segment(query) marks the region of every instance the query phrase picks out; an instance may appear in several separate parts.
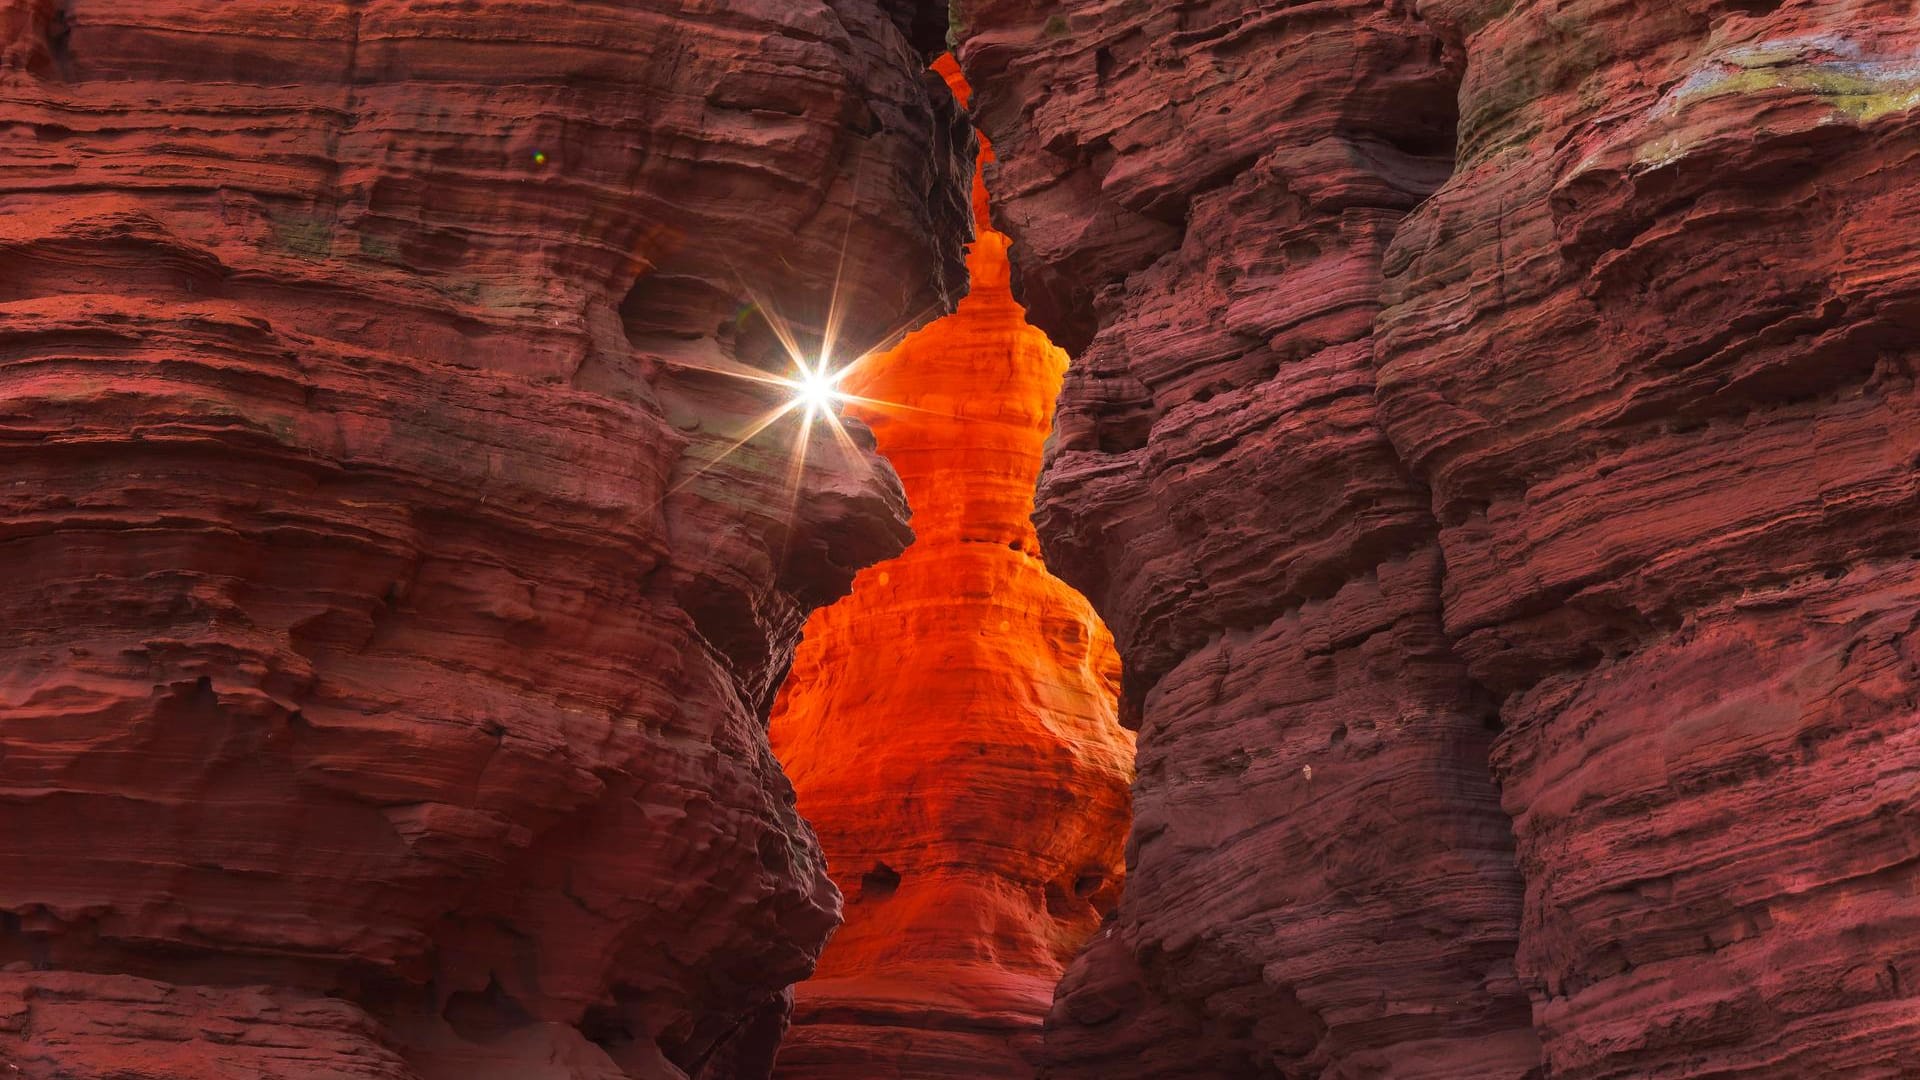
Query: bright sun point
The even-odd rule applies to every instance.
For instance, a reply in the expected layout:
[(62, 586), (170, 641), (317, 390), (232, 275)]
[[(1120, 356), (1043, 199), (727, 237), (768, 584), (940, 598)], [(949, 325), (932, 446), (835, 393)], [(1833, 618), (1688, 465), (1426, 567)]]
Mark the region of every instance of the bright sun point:
[(823, 360), (818, 368), (812, 368), (802, 365), (797, 379), (792, 381), (797, 402), (806, 408), (810, 416), (830, 410), (832, 406), (841, 396), (835, 387), (836, 379), (826, 371), (827, 363)]

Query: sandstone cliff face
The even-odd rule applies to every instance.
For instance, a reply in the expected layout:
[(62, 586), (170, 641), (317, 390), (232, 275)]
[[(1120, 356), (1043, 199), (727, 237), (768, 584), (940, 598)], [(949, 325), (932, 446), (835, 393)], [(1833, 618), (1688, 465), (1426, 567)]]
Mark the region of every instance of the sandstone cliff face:
[(1422, 9), (1466, 53), (1458, 166), (1451, 181), (1403, 226), (1393, 246), (1378, 348), (1380, 413), (1404, 460), (1431, 484), (1447, 567), (1447, 623), (1475, 677), (1506, 701), (1493, 763), (1514, 828), (1527, 895), (1518, 954), (1553, 1077), (1904, 1076), (1920, 1058), (1920, 914), (1915, 731), (1920, 578), (1915, 369), (1920, 333), (1920, 24), (1902, 3), (1479, 4), (1448, 1)]
[[(1116, 722), (1118, 663), (1110, 635), (1084, 599), (1046, 571), (1031, 521), (1034, 485), (1067, 357), (1026, 320), (1010, 291), (1005, 237), (985, 226), (985, 188), (975, 181), (981, 228), (967, 256), (972, 289), (957, 311), (860, 364), (844, 385), (852, 393), (890, 404), (846, 406), (871, 424), (881, 452), (897, 467), (914, 509), (915, 542), (903, 555), (860, 573), (850, 597), (814, 615), (770, 723), (774, 750), (787, 769), (847, 901), (846, 916), (810, 981), (797, 986), (794, 1025), (780, 1052), (776, 1075), (785, 1078), (1007, 1078), (1031, 1075), (1042, 1023), (1065, 964), (1097, 928), (1120, 894), (1133, 739)], [(943, 59), (942, 69), (964, 96), (957, 69)]]
[(214, 0), (10, 0), (0, 5), (0, 525), (0, 1056), (26, 1077), (651, 1077), (765, 1075), (785, 1016), (787, 986), (807, 972), (840, 907), (759, 721), (806, 613), (908, 540), (900, 488), (879, 461), (817, 456), (794, 474), (781, 429), (706, 468), (769, 402), (763, 387), (702, 369), (785, 364), (741, 281), (803, 321), (823, 313), (843, 243), (859, 249), (842, 282), (850, 342), (866, 344), (958, 293), (968, 167), (965, 127), (881, 6), (856, 0), (784, 3), (374, 0), (253, 5)]
[(1897, 1076), (1920, 1055), (1913, 933), (1916, 626), (1914, 357), (1920, 292), (1920, 35), (1905, 4), (1496, 2), (1160, 5), (976, 0), (961, 5), (961, 53), (1003, 163), (991, 180), (1034, 318), (1075, 350), (1040, 503), (1049, 562), (1092, 597), (1119, 639), (1142, 732), (1133, 861), (1118, 925), (1074, 965), (1048, 1025), (1056, 1076), (1511, 1075), (1536, 1067), (1556, 1077)]
[(1508, 830), (1485, 764), (1494, 716), (1441, 627), (1442, 564), (1425, 492), (1405, 472), (1380, 427), (1374, 404), (1371, 326), (1380, 304), (1382, 257), (1400, 219), (1446, 178), (1453, 111), (1439, 40), (1407, 12), (1365, 2), (1318, 5), (1307, 15), (1253, 2), (1200, 6), (967, 4), (962, 60), (980, 92), (979, 121), (1003, 152), (990, 180), (1041, 326), (1084, 343), (1064, 389), (1038, 513), (1049, 563), (1095, 601), (1120, 642), (1140, 746), (1129, 878), (1118, 921), (1069, 974), (1049, 1023), (1047, 1054), (1060, 1076), (1374, 1075), (1488, 1077), (1524, 1075), (1538, 1060), (1524, 995), (1511, 970), (1520, 898)]

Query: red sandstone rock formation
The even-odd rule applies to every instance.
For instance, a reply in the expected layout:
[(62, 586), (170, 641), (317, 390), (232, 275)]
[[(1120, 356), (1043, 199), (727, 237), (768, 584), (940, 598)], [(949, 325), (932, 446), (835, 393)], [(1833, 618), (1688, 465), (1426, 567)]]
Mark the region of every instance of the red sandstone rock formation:
[[(1091, 596), (1118, 636), (1141, 729), (1135, 858), (1117, 926), (1074, 965), (1051, 1017), (1046, 1048), (1056, 1076), (1500, 1076), (1537, 1067), (1555, 1077), (1895, 1076), (1920, 1059), (1915, 882), (1914, 626), (1920, 621), (1914, 373), (1920, 297), (1920, 33), (1906, 4), (1494, 2), (1164, 5), (973, 0), (958, 5), (963, 57), (1003, 162), (993, 187), (1035, 319), (1076, 350), (1040, 503), (1049, 562)], [(1490, 802), (1485, 724), (1518, 863)]]
[[(1907, 0), (1179, 2), (959, 0), (952, 23), (1004, 159), (994, 189), (1033, 318), (1074, 353), (1039, 511), (1049, 559), (1109, 617), (1128, 662), (1122, 709), (1143, 735), (1127, 898), (1060, 985), (1042, 1055), (1054, 1077), (1898, 1077), (1920, 1056), (1916, 808), (1916, 341), (1920, 303), (1920, 38)], [(963, 131), (918, 74), (938, 19), (908, 0), (291, 0), (0, 0), (0, 774), (0, 1062), (31, 1078), (553, 1079), (760, 1076), (838, 903), (758, 725), (805, 614), (907, 539), (892, 479), (830, 452), (790, 480), (784, 428), (719, 458), (768, 397), (707, 368), (784, 363), (739, 280), (817, 323), (847, 240), (849, 339), (872, 342), (958, 289)], [(841, 703), (893, 679), (908, 615), (958, 632), (934, 688), (986, 671), (1035, 726), (960, 743), (900, 700), (857, 752), (793, 757), (851, 893), (853, 919), (804, 997), (788, 1068), (823, 1075), (1018, 1074), (1050, 973), (1109, 900), (1119, 869), (1089, 856), (1120, 815), (1113, 744), (1078, 726), (1106, 668), (1084, 612), (1057, 621), (1042, 650), (1010, 636), (1043, 602), (1020, 484), (942, 511), (939, 459), (963, 441), (1005, 481), (1027, 469), (1045, 395), (987, 396), (956, 350), (907, 347), (914, 390), (867, 387), (948, 413), (1017, 406), (1001, 426), (876, 424), (901, 459), (945, 579), (985, 596), (840, 626), (855, 658), (806, 690)], [(927, 777), (918, 822), (852, 770), (908, 755)], [(1072, 796), (1095, 811), (1078, 827), (1027, 828)], [(970, 310), (1017, 310), (993, 276)]]
[(1422, 7), (1466, 59), (1458, 165), (1450, 182), (1403, 225), (1392, 250), (1378, 355), (1381, 416), (1403, 459), (1431, 485), (1447, 569), (1447, 621), (1460, 657), (1506, 704), (1493, 759), (1527, 886), (1518, 957), (1554, 1078), (1904, 1076), (1920, 1067), (1920, 846), (1916, 685), (1920, 685), (1920, 476), (1920, 25), (1910, 4), (1888, 2), (1505, 5), (1449, 0)]
[[(792, 1080), (1024, 1076), (1063, 965), (1094, 932), (1120, 893), (1132, 747), (1114, 712), (1119, 668), (1110, 635), (1084, 599), (1046, 571), (1031, 522), (1034, 483), (1067, 357), (1026, 321), (1009, 288), (1006, 237), (986, 226), (984, 186), (975, 181), (980, 227), (967, 259), (973, 289), (956, 312), (859, 365), (845, 389), (895, 406), (847, 406), (872, 425), (880, 449), (898, 469), (914, 510), (915, 542), (903, 555), (862, 572), (850, 597), (814, 615), (770, 724), (773, 741), (848, 903), (845, 917), (812, 980), (797, 987), (794, 1026), (781, 1050), (777, 1075)], [(940, 68), (966, 93), (950, 60)]]
[(1520, 1077), (1538, 1062), (1523, 991), (1511, 973), (1521, 885), (1485, 759), (1494, 718), (1440, 626), (1441, 563), (1425, 492), (1407, 476), (1378, 425), (1372, 398), (1372, 320), (1379, 306), (1381, 257), (1401, 217), (1446, 178), (1452, 100), (1438, 40), (1407, 12), (1360, 0), (1297, 13), (1255, 0), (1200, 9), (1101, 4), (968, 3), (962, 59), (980, 91), (982, 127), (1002, 145), (1002, 167), (988, 174), (1042, 325), (1083, 344), (1067, 381), (1039, 503), (1047, 559), (1105, 613), (1126, 658), (1127, 702), (1140, 727), (1140, 758), (1128, 885), (1116, 925), (1074, 966), (1048, 1023), (1050, 1075), (1100, 1077), (1337, 1076)]
[(844, 237), (861, 253), (844, 280), (850, 340), (867, 343), (958, 291), (967, 133), (877, 3), (302, 0), (8, 0), (0, 8), (0, 587), (0, 1060), (22, 1077), (569, 1078), (766, 1075), (790, 983), (806, 975), (840, 904), (758, 721), (806, 613), (908, 540), (900, 491), (882, 466), (817, 456), (790, 501), (782, 428), (699, 472), (769, 402), (763, 387), (699, 369), (785, 363), (743, 301), (740, 277), (802, 319), (822, 312)]

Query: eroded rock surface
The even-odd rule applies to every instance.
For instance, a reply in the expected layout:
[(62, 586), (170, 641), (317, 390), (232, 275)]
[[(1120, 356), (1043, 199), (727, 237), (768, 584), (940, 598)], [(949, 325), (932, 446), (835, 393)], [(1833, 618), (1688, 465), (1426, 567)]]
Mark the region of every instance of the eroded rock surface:
[[(850, 597), (814, 615), (771, 721), (772, 739), (847, 901), (846, 915), (812, 979), (797, 986), (793, 1025), (777, 1061), (782, 1080), (1030, 1077), (1044, 1019), (1065, 965), (1111, 911), (1121, 891), (1133, 739), (1117, 722), (1118, 659), (1110, 635), (1084, 599), (1046, 570), (1031, 521), (1034, 485), (1067, 357), (1026, 319), (1010, 293), (1006, 237), (986, 227), (984, 186), (975, 185), (981, 229), (968, 253), (972, 289), (957, 311), (854, 367), (844, 388), (879, 403), (845, 407), (871, 424), (881, 452), (897, 467), (914, 509), (915, 542), (904, 554), (860, 573)], [(948, 59), (941, 68), (966, 93)]]
[(1447, 620), (1462, 660), (1506, 702), (1494, 762), (1527, 886), (1519, 954), (1553, 1077), (1897, 1076), (1920, 1062), (1920, 899), (1916, 722), (1920, 401), (1914, 386), (1920, 324), (1920, 24), (1902, 3), (1440, 4), (1422, 8), (1466, 53), (1459, 166), (1452, 180), (1402, 227), (1389, 258), (1388, 308), (1379, 335), (1381, 414), (1405, 461), (1431, 484), (1447, 569)]
[(1125, 660), (1126, 703), (1141, 732), (1128, 883), (1117, 921), (1068, 975), (1048, 1024), (1049, 1075), (1146, 1078), (1290, 1075), (1520, 1077), (1539, 1060), (1525, 996), (1512, 971), (1521, 889), (1486, 759), (1495, 709), (1473, 684), (1441, 624), (1442, 562), (1426, 491), (1404, 470), (1375, 413), (1372, 326), (1381, 301), (1381, 259), (1402, 217), (1446, 179), (1454, 116), (1441, 40), (1407, 10), (1375, 3), (1039, 4), (964, 3), (961, 60), (979, 91), (978, 120), (1002, 153), (988, 179), (1037, 323), (1079, 348), (1062, 397), (1037, 517), (1049, 564), (1088, 595), (1111, 624)]
[(961, 5), (962, 53), (1003, 162), (993, 190), (1036, 321), (1076, 350), (1040, 502), (1049, 562), (1090, 595), (1118, 637), (1141, 730), (1134, 861), (1118, 924), (1074, 966), (1051, 1018), (1046, 1049), (1057, 1076), (1513, 1075), (1534, 1067), (1554, 1077), (1898, 1076), (1920, 1055), (1915, 1002), (1915, 661), (1915, 338), (1920, 316), (1920, 33), (1906, 3), (1529, 2), (1135, 4), (975, 0)]
[(706, 468), (770, 403), (764, 387), (702, 369), (785, 365), (742, 283), (803, 323), (824, 313), (843, 242), (859, 249), (843, 280), (850, 340), (866, 344), (961, 291), (967, 130), (882, 6), (860, 0), (779, 3), (375, 0), (254, 5), (212, 0), (12, 0), (0, 5), (0, 606), (0, 1055), (24, 1077), (565, 1078), (765, 1075), (787, 1011), (786, 986), (806, 974), (840, 907), (759, 721), (806, 613), (909, 540), (899, 485), (879, 461), (814, 457), (794, 499), (781, 429)]

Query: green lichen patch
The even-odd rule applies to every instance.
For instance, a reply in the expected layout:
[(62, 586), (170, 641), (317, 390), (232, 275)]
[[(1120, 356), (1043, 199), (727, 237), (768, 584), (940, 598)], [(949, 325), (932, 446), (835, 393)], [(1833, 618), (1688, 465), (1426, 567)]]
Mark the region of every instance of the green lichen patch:
[[(1832, 119), (1867, 124), (1891, 115), (1920, 109), (1920, 63), (1809, 58), (1804, 42), (1778, 42), (1725, 54), (1712, 65), (1696, 72), (1667, 96), (1654, 111), (1653, 116), (1672, 115), (1704, 102), (1733, 96), (1783, 93), (1811, 97), (1831, 110)], [(1701, 136), (1670, 120), (1672, 132), (1636, 146), (1635, 161), (1642, 166), (1662, 166), (1688, 154)]]
[(1870, 122), (1894, 113), (1908, 111), (1920, 106), (1920, 65), (1864, 61), (1795, 61), (1796, 54), (1785, 49), (1747, 51), (1728, 58), (1724, 66), (1693, 76), (1674, 93), (1674, 103), (1681, 105), (1731, 94), (1754, 94), (1779, 90), (1816, 95), (1838, 113), (1859, 122)]
[(357, 236), (359, 257), (372, 261), (404, 267), (405, 262), (396, 242), (390, 238), (370, 232), (359, 232)]
[(334, 239), (334, 223), (330, 217), (293, 213), (275, 213), (271, 220), (273, 240), (277, 245), (297, 257), (311, 261), (322, 261), (331, 256)]

